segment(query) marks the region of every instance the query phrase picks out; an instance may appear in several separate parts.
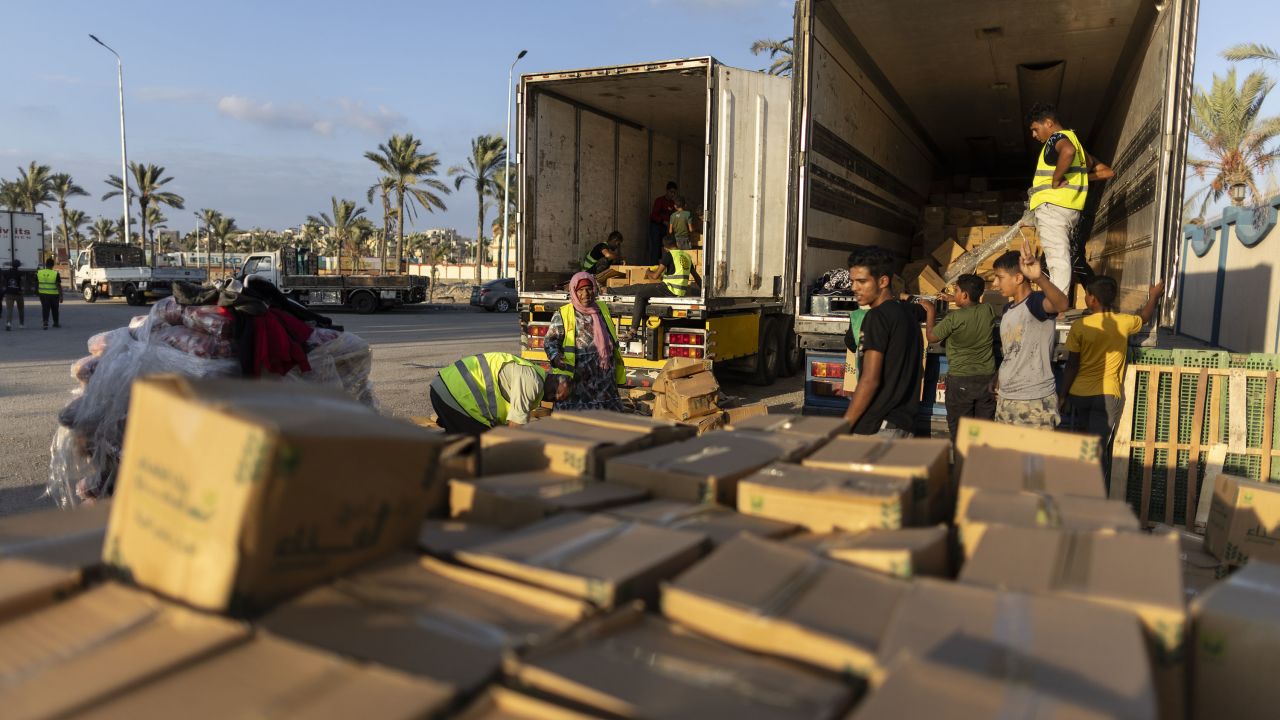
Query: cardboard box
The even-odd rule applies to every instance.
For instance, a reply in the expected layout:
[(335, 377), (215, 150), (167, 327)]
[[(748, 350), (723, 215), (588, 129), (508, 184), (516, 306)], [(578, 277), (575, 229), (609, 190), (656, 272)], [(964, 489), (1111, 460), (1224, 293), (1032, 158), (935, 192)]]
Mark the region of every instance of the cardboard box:
[(779, 457), (780, 461), (791, 463), (798, 463), (829, 442), (827, 437), (814, 434), (783, 432), (767, 432), (755, 430), (744, 430), (740, 429), (732, 432), (745, 438), (756, 438), (763, 442), (774, 444), (784, 448), (784, 453)]
[[(989, 720), (993, 718), (1053, 718), (1057, 720), (1097, 720), (1100, 716), (1087, 705), (1077, 705), (1067, 691), (1058, 694), (1022, 683), (1013, 672), (1001, 673), (998, 664), (988, 667), (959, 668), (923, 659), (904, 658), (888, 671), (886, 680), (859, 704), (848, 720), (902, 720), (908, 718), (945, 718), (949, 720)], [(956, 635), (948, 643), (947, 651), (956, 654), (966, 652), (976, 655), (983, 653), (997, 660), (1014, 659), (1011, 653), (992, 652), (991, 644)]]
[(726, 426), (732, 430), (735, 423), (741, 424), (751, 418), (762, 417), (768, 417), (768, 407), (763, 403), (754, 403), (725, 410), (725, 414)]
[(955, 439), (956, 465), (957, 475), (961, 470), (970, 448), (977, 446), (986, 446), (1003, 449), (1022, 450), (1033, 448), (1040, 454), (1086, 462), (1101, 463), (1100, 440), (1096, 435), (1063, 432), (1004, 424), (970, 418), (962, 418), (958, 428), (959, 437)]
[(912, 294), (921, 295), (936, 295), (943, 292), (946, 288), (946, 281), (933, 268), (925, 266), (913, 280), (908, 283), (908, 289)]
[(834, 530), (858, 531), (870, 528), (896, 529), (903, 526), (904, 519), (912, 516), (912, 482), (909, 478), (834, 470), (781, 463), (776, 463), (740, 481), (738, 492), (738, 509), (741, 513), (797, 524), (813, 532), (830, 532)]
[(1228, 567), (1204, 548), (1204, 536), (1176, 527), (1155, 523), (1152, 528), (1152, 534), (1170, 534), (1178, 539), (1182, 569), (1183, 584), (1185, 600), (1189, 604), (1228, 574)]
[(1280, 603), (1280, 566), (1255, 560), (1210, 589), (1191, 605), (1194, 630), (1191, 682), (1191, 717), (1196, 718), (1270, 718), (1280, 703), (1280, 687), (1270, 670), (1274, 666), (1277, 648), (1280, 644), (1280, 616), (1276, 610)]
[(0, 623), (48, 605), (75, 592), (83, 583), (79, 570), (57, 567), (21, 558), (0, 557)]
[(590, 614), (589, 604), (512, 580), (432, 559), (404, 556), (312, 590), (279, 607), (262, 619), (260, 627), (274, 634), (316, 648), (434, 680), (470, 694), (499, 672), (504, 652), (519, 652), (559, 635)]
[(1057, 496), (1071, 495), (1106, 500), (1106, 493), (1100, 464), (1096, 462), (1084, 462), (1017, 450), (998, 449), (990, 446), (978, 446), (971, 449), (964, 468), (960, 473), (956, 510), (956, 517), (964, 515), (967, 504), (976, 492), (1042, 492)]
[(363, 666), (277, 638), (263, 635), (105, 702), (80, 716), (93, 719), (159, 717), (210, 718), (285, 717), (333, 719), (360, 717), (412, 718), (433, 716), (448, 708), (456, 692), (448, 686), (377, 667)]
[(992, 526), (1031, 527), (1044, 527), (1083, 530), (1111, 529), (1138, 532), (1140, 528), (1137, 518), (1126, 502), (1085, 497), (1067, 496), (1052, 496), (1045, 493), (1027, 492), (1010, 493), (981, 491), (973, 494), (963, 513), (958, 513), (956, 519), (957, 534), (964, 558), (970, 557), (981, 542), (986, 530)]
[(1156, 697), (1141, 628), (1131, 613), (1071, 598), (1022, 594), (927, 578), (917, 578), (897, 605), (880, 643), (879, 666), (892, 676), (892, 667), (898, 658), (913, 657), (980, 674), (1007, 667), (1011, 679), (1028, 688), (1070, 702), (1085, 703), (1098, 717), (1155, 718)]
[(494, 684), (482, 695), (469, 705), (456, 716), (456, 720), (592, 720), (591, 716), (581, 714), (563, 707)]
[(222, 380), (188, 380), (170, 376), (148, 378), (134, 382), (122, 459), (104, 550), (104, 560), (139, 584), (202, 609), (237, 612), (261, 607), (414, 543), (430, 501), (428, 486), (444, 440), (408, 423), (381, 415), (337, 392), (296, 383)]
[(969, 251), (973, 250), (979, 247), (983, 244), (985, 236), (985, 232), (988, 228), (979, 226), (975, 227), (962, 228), (958, 233), (957, 242), (964, 250)]
[(948, 207), (947, 224), (963, 227), (971, 226), (972, 215), (972, 211), (962, 206)]
[(537, 471), (452, 481), (450, 485), (451, 517), (506, 528), (521, 527), (563, 511), (594, 511), (643, 500), (648, 496), (644, 490), (578, 476), (571, 476), (543, 471)]
[(508, 531), (499, 527), (478, 523), (444, 519), (428, 519), (421, 525), (418, 541), (419, 550), (436, 557), (451, 559), (454, 552), (459, 549), (488, 542), (504, 535)]
[(522, 426), (495, 427), (480, 436), (480, 471), (485, 476), (543, 470), (555, 473), (599, 477), (603, 474), (604, 464), (611, 457), (644, 449), (652, 445), (654, 439), (644, 432), (615, 429), (606, 430), (585, 424), (550, 417)]
[(1205, 530), (1205, 549), (1230, 566), (1242, 566), (1253, 558), (1275, 563), (1280, 562), (1280, 484), (1261, 483), (1223, 474), (1215, 479), (1212, 499)]
[(668, 359), (660, 372), (660, 377), (673, 380), (692, 376), (703, 372), (710, 373), (712, 369), (712, 364), (710, 360), (677, 357)]
[(881, 635), (893, 609), (910, 584), (885, 575), (817, 557), (803, 549), (744, 535), (728, 542), (677, 579), (662, 585), (662, 615), (705, 635), (750, 650), (798, 660), (825, 669), (865, 677), (872, 671)]
[(1171, 535), (1001, 527), (991, 527), (960, 573), (959, 582), (1022, 592), (1059, 595), (1089, 601), (1134, 614), (1143, 624), (1154, 667), (1154, 674), (1163, 717), (1180, 717), (1185, 703), (1185, 643), (1187, 620), (1182, 588), (1178, 541)]
[(600, 608), (611, 608), (631, 600), (656, 596), (658, 582), (683, 570), (701, 557), (707, 538), (699, 533), (662, 528), (642, 523), (629, 522), (602, 514), (588, 515), (566, 512), (487, 543), (457, 550), (454, 556), (462, 563), (591, 602)]
[(965, 251), (964, 247), (952, 240), (947, 240), (935, 249), (930, 255), (936, 260), (939, 266), (945, 269), (962, 256)]
[[(582, 424), (611, 431), (617, 430), (645, 433), (650, 437), (654, 446), (676, 442), (693, 437), (695, 433), (687, 426), (671, 421), (603, 410), (578, 410), (574, 411), (558, 411), (553, 414), (555, 419)], [(652, 396), (652, 391), (641, 388), (642, 394)]]
[(192, 612), (139, 591), (109, 582), (24, 616), (18, 621), (0, 624), (0, 648), (4, 648), (0, 671), (7, 680), (0, 692), (0, 705), (6, 720), (59, 717), (94, 709), (108, 696), (172, 670), (176, 666), (203, 658), (249, 640), (249, 630), (244, 624)]
[(911, 503), (912, 512), (905, 524), (916, 525), (932, 525), (947, 519), (950, 443), (943, 439), (908, 439), (887, 441), (873, 437), (843, 436), (836, 438), (803, 462), (805, 466), (909, 478), (913, 484)]
[(59, 568), (82, 571), (92, 571), (102, 564), (102, 546), (111, 509), (110, 499), (90, 504), (83, 504), (70, 510), (48, 509), (0, 518), (0, 558), (17, 557)]
[(854, 532), (837, 531), (829, 533), (805, 533), (786, 539), (786, 544), (802, 548), (831, 559), (904, 579), (926, 575), (945, 577), (950, 575), (949, 549), (950, 533), (945, 524), (922, 528), (870, 529)]
[(666, 377), (659, 379), (659, 386), (663, 395), (667, 413), (675, 420), (683, 421), (708, 415), (718, 410), (717, 403), (719, 392), (719, 385), (713, 374), (704, 372), (689, 376), (677, 378)]
[(773, 539), (789, 536), (800, 528), (794, 524), (741, 514), (720, 505), (687, 503), (667, 500), (653, 500), (611, 509), (608, 514), (625, 520), (643, 522), (673, 529), (686, 530), (704, 534), (715, 548), (742, 533)]
[(714, 431), (723, 429), (726, 422), (726, 416), (724, 412), (718, 410), (709, 414), (694, 418), (689, 419), (681, 422), (685, 425), (695, 430), (695, 436), (700, 436)]
[(923, 224), (927, 227), (931, 226), (940, 228), (946, 224), (947, 214), (947, 208), (942, 206), (925, 206), (922, 211), (922, 218)]
[(852, 702), (852, 689), (836, 678), (809, 672), (789, 663), (744, 652), (687, 631), (632, 606), (590, 621), (562, 640), (506, 662), (506, 674), (523, 687), (608, 716), (632, 718), (733, 718), (737, 720), (803, 720), (838, 716)]
[(770, 415), (758, 415), (731, 425), (729, 429), (739, 431), (752, 431), (772, 433), (786, 433), (809, 436), (824, 439), (828, 439), (849, 433), (849, 423), (840, 417), (806, 416), (791, 414), (774, 414)]
[(690, 440), (611, 459), (606, 467), (606, 481), (644, 488), (655, 498), (697, 503), (718, 502), (729, 507), (737, 507), (737, 484), (740, 479), (778, 460), (795, 451), (796, 443), (775, 436), (763, 441), (757, 436), (745, 436), (740, 433), (713, 433)]

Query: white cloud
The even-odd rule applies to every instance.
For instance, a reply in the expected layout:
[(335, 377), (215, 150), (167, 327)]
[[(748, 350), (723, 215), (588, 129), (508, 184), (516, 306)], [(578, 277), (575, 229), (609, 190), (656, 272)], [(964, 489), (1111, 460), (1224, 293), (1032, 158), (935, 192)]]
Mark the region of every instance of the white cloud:
[(374, 111), (367, 111), (362, 103), (345, 98), (341, 98), (337, 101), (343, 112), (338, 119), (342, 124), (377, 135), (383, 135), (405, 124), (406, 118), (402, 115), (380, 104)]
[(320, 114), (300, 104), (283, 104), (267, 101), (259, 101), (244, 96), (228, 95), (220, 98), (216, 103), (217, 111), (224, 116), (268, 128), (286, 130), (308, 130), (328, 137), (337, 126), (353, 128), (379, 137), (406, 123), (406, 117), (382, 105), (368, 111), (361, 102), (341, 97), (337, 102), (338, 112), (332, 116)]

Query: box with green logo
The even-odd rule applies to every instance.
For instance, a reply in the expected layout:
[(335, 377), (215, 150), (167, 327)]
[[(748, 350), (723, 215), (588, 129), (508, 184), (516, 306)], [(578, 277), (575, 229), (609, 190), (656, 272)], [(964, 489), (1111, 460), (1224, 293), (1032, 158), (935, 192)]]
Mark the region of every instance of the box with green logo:
[(1262, 560), (1280, 564), (1280, 484), (1257, 482), (1224, 474), (1216, 477), (1205, 533), (1205, 548), (1216, 557), (1231, 566), (1240, 566), (1251, 560)]
[(738, 509), (741, 513), (797, 524), (812, 532), (857, 531), (868, 529), (896, 529), (904, 526), (904, 520), (912, 515), (912, 482), (909, 478), (808, 467), (783, 463), (776, 463), (740, 481), (738, 492)]
[(385, 417), (340, 393), (299, 383), (225, 380), (192, 380), (167, 376), (139, 380), (133, 387), (118, 483), (103, 550), (106, 563), (140, 585), (205, 610), (240, 612), (259, 608), (414, 543), (430, 500), (430, 488), (444, 439), (406, 422)]

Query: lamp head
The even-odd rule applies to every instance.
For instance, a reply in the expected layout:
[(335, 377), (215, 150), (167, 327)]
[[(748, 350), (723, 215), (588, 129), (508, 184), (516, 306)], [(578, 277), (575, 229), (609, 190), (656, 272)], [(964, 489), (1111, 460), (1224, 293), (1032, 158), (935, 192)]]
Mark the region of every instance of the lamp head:
[(517, 56), (517, 60), (521, 59), (526, 55), (528, 51), (526, 49), (522, 49)]

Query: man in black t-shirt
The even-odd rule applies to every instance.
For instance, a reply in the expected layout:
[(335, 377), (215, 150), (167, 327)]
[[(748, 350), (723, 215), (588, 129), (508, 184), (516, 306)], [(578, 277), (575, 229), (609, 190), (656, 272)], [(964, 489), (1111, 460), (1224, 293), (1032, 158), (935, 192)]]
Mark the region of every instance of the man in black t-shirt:
[(623, 264), (624, 260), (621, 249), (623, 241), (623, 235), (617, 231), (613, 231), (608, 237), (606, 242), (598, 243), (589, 251), (582, 264), (582, 270), (597, 275), (606, 270), (614, 264)]
[(861, 325), (861, 338), (854, 338), (859, 366), (858, 382), (845, 415), (855, 434), (897, 438), (912, 436), (920, 398), (924, 347), (920, 323), (926, 319), (925, 310), (919, 305), (895, 299), (890, 288), (894, 263), (890, 254), (878, 248), (868, 248), (851, 253), (849, 261), (852, 290), (858, 304), (869, 309)]

